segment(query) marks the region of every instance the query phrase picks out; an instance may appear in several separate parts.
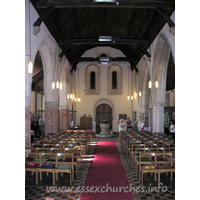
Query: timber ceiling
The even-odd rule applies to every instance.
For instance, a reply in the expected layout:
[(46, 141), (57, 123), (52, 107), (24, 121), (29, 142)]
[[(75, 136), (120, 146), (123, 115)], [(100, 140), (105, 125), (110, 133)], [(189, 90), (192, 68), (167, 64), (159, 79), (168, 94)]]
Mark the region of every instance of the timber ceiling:
[[(135, 68), (137, 71), (136, 65), (144, 54), (150, 56), (147, 50), (150, 45), (163, 27), (167, 21), (170, 27), (175, 25), (170, 23), (170, 17), (175, 9), (175, 0), (117, 0), (113, 3), (97, 3), (92, 0), (30, 0), (40, 17), (34, 24), (34, 26), (39, 26), (43, 21), (59, 45), (62, 51), (59, 56), (62, 57), (64, 54), (72, 65), (72, 70), (76, 70), (76, 65), (81, 61), (87, 61), (98, 60), (98, 58), (81, 58), (84, 52), (97, 46), (109, 46), (120, 50), (125, 54), (126, 58), (112, 58), (116, 61), (126, 61), (130, 62), (132, 71)], [(110, 42), (98, 42), (99, 36), (112, 36), (113, 40)]]

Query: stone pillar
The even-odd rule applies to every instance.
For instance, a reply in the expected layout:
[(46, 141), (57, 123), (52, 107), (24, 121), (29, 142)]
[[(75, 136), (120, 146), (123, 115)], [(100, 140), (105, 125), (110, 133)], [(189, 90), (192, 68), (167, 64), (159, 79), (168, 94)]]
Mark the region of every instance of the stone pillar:
[(49, 133), (58, 133), (58, 103), (56, 102), (45, 102), (45, 135), (47, 135)]
[(69, 106), (63, 105), (62, 104), (60, 111), (60, 130), (65, 130), (69, 129)]
[(31, 147), (31, 139), (30, 124), (30, 105), (26, 106), (25, 107), (25, 147)]
[(155, 133), (164, 133), (164, 102), (153, 102), (153, 121), (152, 119), (153, 123), (152, 132)]

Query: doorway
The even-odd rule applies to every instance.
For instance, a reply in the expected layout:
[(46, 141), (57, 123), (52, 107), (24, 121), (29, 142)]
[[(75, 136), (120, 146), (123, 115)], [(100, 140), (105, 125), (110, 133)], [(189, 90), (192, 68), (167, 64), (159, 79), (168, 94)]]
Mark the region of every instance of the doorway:
[(96, 109), (96, 133), (100, 133), (101, 129), (100, 126), (100, 122), (101, 124), (103, 120), (106, 119), (108, 123), (110, 126), (109, 130), (110, 128), (112, 131), (112, 109), (109, 105), (105, 104), (100, 104)]

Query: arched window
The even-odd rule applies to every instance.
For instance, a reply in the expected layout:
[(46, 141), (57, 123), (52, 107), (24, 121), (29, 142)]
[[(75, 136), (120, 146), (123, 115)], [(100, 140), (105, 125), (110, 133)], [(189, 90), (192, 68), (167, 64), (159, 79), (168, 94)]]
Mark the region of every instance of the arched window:
[(121, 66), (117, 65), (112, 65), (108, 67), (108, 73), (107, 71), (108, 77), (108, 90), (107, 90), (109, 95), (122, 95), (122, 74), (123, 72)]
[(92, 65), (88, 65), (85, 70), (86, 74), (85, 72), (85, 77), (86, 95), (99, 95), (100, 93), (100, 68), (96, 65), (90, 64)]
[(117, 73), (118, 72), (114, 71), (112, 73), (112, 89), (117, 89)]
[(90, 88), (91, 90), (95, 90), (95, 73), (93, 70), (90, 74)]

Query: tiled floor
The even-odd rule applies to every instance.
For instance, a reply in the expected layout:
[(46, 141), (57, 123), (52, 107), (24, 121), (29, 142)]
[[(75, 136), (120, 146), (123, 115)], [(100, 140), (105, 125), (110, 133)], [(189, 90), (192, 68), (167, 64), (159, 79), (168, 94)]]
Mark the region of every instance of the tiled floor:
[[(57, 186), (51, 186), (51, 173), (47, 176), (43, 174), (43, 181), (39, 181), (39, 185), (37, 186), (34, 185), (34, 175), (31, 175), (31, 173), (27, 173), (27, 179), (25, 183), (25, 200), (33, 200), (39, 199), (37, 200), (50, 199), (71, 199), (78, 200), (80, 196), (80, 189), (84, 184), (90, 161), (84, 161), (77, 176), (73, 185), (74, 186), (70, 188), (67, 175), (61, 176), (59, 178), (59, 182), (55, 182)], [(166, 200), (175, 199), (175, 178), (173, 175), (173, 179), (171, 182), (170, 177), (164, 174), (161, 174), (161, 181), (163, 184), (161, 188), (157, 192), (158, 188), (156, 186), (157, 182), (154, 182), (154, 177), (148, 174), (144, 174), (144, 186), (146, 187), (141, 187), (137, 177), (129, 161), (125, 156), (122, 150), (119, 145), (117, 138), (111, 138), (116, 142), (127, 177), (135, 200)], [(91, 158), (95, 145), (91, 145), (88, 149), (87, 155)], [(94, 142), (99, 141), (99, 139), (94, 139)]]

